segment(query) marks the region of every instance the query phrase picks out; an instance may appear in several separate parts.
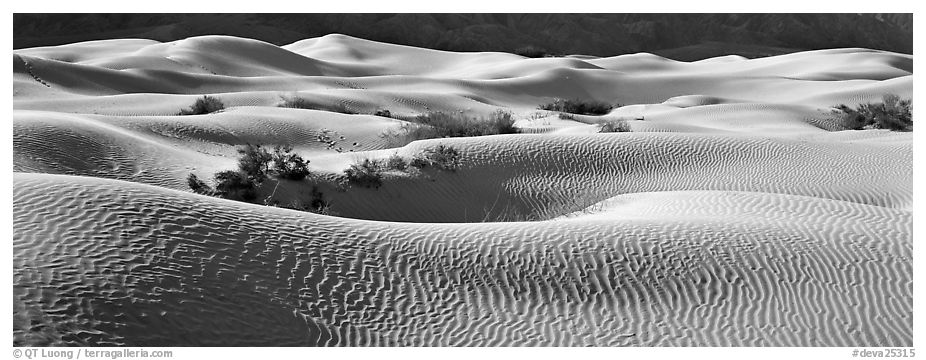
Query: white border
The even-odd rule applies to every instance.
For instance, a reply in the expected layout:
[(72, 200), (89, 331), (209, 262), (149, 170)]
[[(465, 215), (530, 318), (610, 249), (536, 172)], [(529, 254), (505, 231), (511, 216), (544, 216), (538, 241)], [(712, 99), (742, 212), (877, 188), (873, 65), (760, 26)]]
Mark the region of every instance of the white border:
[[(888, 3), (873, 1), (834, 1), (816, 2), (793, 0), (776, 0), (757, 5), (748, 1), (702, 1), (616, 2), (607, 4), (601, 1), (517, 2), (507, 3), (489, 0), (459, 1), (447, 6), (435, 1), (424, 3), (405, 0), (397, 1), (377, 1), (319, 2), (315, 1), (269, 2), (190, 1), (162, 0), (139, 3), (124, 1), (45, 1), (16, 2), (4, 20), (6, 29), (12, 29), (12, 12), (238, 12), (466, 12), (659, 12), (860, 12), (914, 12), (914, 39), (920, 39), (916, 24), (922, 24), (923, 18), (911, 1)], [(397, 348), (352, 348), (348, 349), (308, 348), (172, 348), (174, 359), (257, 359), (358, 358), (384, 360), (393, 359), (419, 359), (439, 360), (484, 358), (499, 359), (527, 358), (536, 359), (563, 359), (599, 356), (626, 356), (639, 359), (674, 359), (697, 358), (720, 359), (785, 359), (789, 358), (850, 359), (853, 348), (736, 348)], [(12, 237), (12, 175), (2, 178), (5, 204), (2, 224), (7, 242), (3, 249), (7, 270), (2, 272), (8, 294), (1, 299), (6, 310), (8, 354), (12, 354), (11, 269), (12, 247), (9, 241)], [(12, 86), (5, 86), (9, 112), (1, 131), (7, 141), (1, 165), (12, 172)], [(922, 343), (916, 333), (924, 327), (924, 314), (921, 304), (925, 294), (922, 286), (914, 286), (914, 346)], [(916, 264), (926, 243), (922, 244), (919, 210), (914, 208), (914, 279), (923, 279), (922, 268)], [(921, 204), (923, 200), (920, 184), (924, 183), (922, 162), (915, 152), (914, 159), (914, 204)], [(920, 87), (914, 86), (914, 106), (924, 100)], [(12, 34), (4, 38), (8, 49), (12, 49)], [(914, 148), (920, 148), (920, 135), (915, 134)], [(915, 40), (914, 55), (923, 49)], [(12, 73), (8, 72), (8, 84), (12, 84)], [(923, 352), (920, 357), (926, 356), (926, 348), (918, 348)], [(150, 350), (163, 348), (131, 348)], [(8, 59), (9, 70), (13, 61)]]

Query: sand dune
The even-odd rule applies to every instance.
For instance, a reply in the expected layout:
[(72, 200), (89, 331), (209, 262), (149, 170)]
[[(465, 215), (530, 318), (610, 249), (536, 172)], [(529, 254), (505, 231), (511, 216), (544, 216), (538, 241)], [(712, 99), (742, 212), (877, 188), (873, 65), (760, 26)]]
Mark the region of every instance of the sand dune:
[[(529, 59), (506, 53), (456, 53), (388, 44), (331, 34), (282, 46), (229, 36), (204, 36), (169, 42), (126, 39), (17, 50), (13, 53), (14, 241), (14, 343), (20, 345), (442, 345), (819, 346), (912, 346), (912, 134), (880, 130), (844, 131), (830, 107), (879, 100), (885, 92), (912, 97), (912, 56), (857, 48), (812, 51), (750, 60), (734, 55), (687, 63), (650, 54)], [(260, 188), (260, 198), (285, 203), (321, 191), (334, 217), (192, 194), (185, 180), (191, 172), (202, 178), (237, 166), (236, 146), (246, 144), (291, 144), (317, 176), (301, 181), (270, 179)], [(437, 110), (482, 116), (499, 110), (511, 112), (522, 134), (401, 142), (381, 136), (416, 116)], [(398, 155), (407, 159), (441, 143), (462, 153), (458, 171), (390, 171), (377, 189), (332, 181), (354, 161)], [(564, 118), (536, 108), (556, 98), (576, 98), (621, 104), (605, 115)], [(177, 115), (204, 94), (221, 99), (227, 108), (209, 115)], [(598, 133), (597, 123), (626, 119), (633, 133)], [(316, 109), (279, 108), (285, 98), (303, 98)], [(401, 119), (370, 115), (384, 108)]]
[[(682, 190), (727, 190), (769, 192), (810, 196), (904, 209), (912, 205), (912, 147), (910, 134), (885, 134), (886, 141), (860, 143), (813, 131), (815, 141), (692, 132), (566, 135), (515, 135), (418, 141), (400, 149), (362, 153), (367, 148), (384, 146), (378, 134), (396, 122), (373, 116), (333, 114), (327, 122), (325, 112), (274, 108), (255, 121), (253, 112), (233, 111), (180, 122), (176, 117), (125, 118), (60, 116), (55, 113), (19, 112), (14, 122), (16, 171), (101, 176), (185, 190), (185, 176), (191, 171), (203, 177), (236, 166), (234, 145), (248, 143), (288, 143), (314, 158), (313, 169), (335, 173), (362, 157), (412, 156), (423, 149), (438, 144), (452, 145), (463, 153), (463, 168), (457, 172), (398, 176), (379, 189), (356, 188), (346, 193), (322, 186), (332, 203), (332, 210), (346, 217), (399, 221), (453, 222), (493, 220), (507, 213), (524, 216), (555, 206), (585, 206), (623, 193)], [(277, 199), (283, 200), (309, 190), (305, 183), (282, 181)], [(335, 148), (316, 140), (324, 128), (339, 141)], [(308, 113), (319, 117), (292, 121), (288, 113)], [(268, 113), (279, 113), (279, 118), (267, 118)], [(358, 152), (336, 152), (345, 147)], [(663, 127), (658, 117), (651, 122)], [(782, 169), (799, 170), (792, 174)]]
[(16, 174), (14, 197), (14, 337), (17, 344), (235, 345), (755, 345), (846, 346), (860, 343), (899, 347), (909, 343), (912, 319), (911, 218), (908, 211), (808, 197), (736, 192), (676, 192), (636, 194), (613, 199), (607, 212), (552, 222), (479, 224), (409, 224), (356, 221), (240, 203), (132, 183), (73, 176)]
[[(772, 102), (785, 102), (821, 106), (878, 98), (883, 91), (866, 90), (884, 80), (898, 79), (889, 89), (903, 96), (910, 96), (912, 77), (912, 56), (864, 49), (847, 49), (810, 52), (734, 62), (676, 62), (653, 55), (627, 55), (593, 60), (561, 59), (524, 59), (516, 55), (497, 53), (454, 53), (385, 44), (343, 36), (332, 35), (279, 48), (259, 41), (217, 36), (198, 37), (164, 44), (151, 44), (137, 49), (139, 40), (113, 40), (91, 44), (99, 46), (107, 45), (118, 49), (131, 48), (133, 52), (102, 51), (100, 59), (76, 55), (90, 45), (17, 50), (14, 56), (29, 64), (32, 72), (45, 81), (74, 93), (91, 95), (147, 92), (172, 94), (183, 93), (220, 93), (223, 88), (238, 92), (294, 89), (325, 86), (333, 81), (349, 82), (352, 90), (408, 91), (409, 87), (443, 93), (475, 92), (508, 105), (536, 107), (536, 97), (589, 97), (621, 103), (657, 103), (678, 95), (706, 95)], [(805, 99), (845, 89), (849, 84), (853, 94), (811, 101)], [(523, 94), (533, 95), (530, 103), (525, 104)], [(873, 78), (859, 77), (861, 73), (871, 73)], [(166, 60), (178, 65), (165, 68)], [(434, 89), (434, 80), (445, 84)], [(502, 91), (508, 96), (496, 96)]]

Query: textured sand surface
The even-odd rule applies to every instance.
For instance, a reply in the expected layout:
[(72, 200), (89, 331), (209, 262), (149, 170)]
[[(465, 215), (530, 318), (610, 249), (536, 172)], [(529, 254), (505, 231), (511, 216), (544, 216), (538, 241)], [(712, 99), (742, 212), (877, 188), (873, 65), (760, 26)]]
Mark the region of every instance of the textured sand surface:
[[(506, 53), (451, 53), (331, 35), (280, 47), (246, 38), (206, 36), (165, 43), (149, 40), (109, 40), (13, 51), (13, 122), (14, 172), (13, 236), (14, 345), (466, 345), (735, 346), (912, 346), (912, 134), (877, 130), (843, 131), (829, 107), (878, 100), (887, 92), (912, 97), (912, 56), (864, 49), (821, 50), (750, 60), (735, 55), (685, 63), (649, 54), (529, 59)], [(316, 184), (331, 202), (332, 217), (191, 194), (184, 179), (191, 172), (203, 178), (236, 166), (236, 145), (290, 143), (316, 173), (330, 178), (361, 157), (411, 156), (437, 144), (451, 145), (463, 154), (459, 171), (388, 172), (381, 188), (340, 188), (322, 183), (268, 180), (260, 194), (281, 201), (305, 197)], [(425, 140), (396, 145), (379, 135), (402, 125), (404, 121), (369, 115), (380, 108), (405, 117), (438, 110), (484, 115), (500, 109), (512, 112), (524, 134)], [(536, 107), (557, 97), (590, 99), (623, 104), (606, 115), (565, 120)], [(228, 108), (210, 115), (176, 116), (204, 93), (220, 98)], [(634, 132), (597, 134), (595, 123), (626, 118)], [(321, 110), (278, 108), (284, 97), (304, 97)], [(323, 110), (336, 107), (354, 110), (356, 116)]]

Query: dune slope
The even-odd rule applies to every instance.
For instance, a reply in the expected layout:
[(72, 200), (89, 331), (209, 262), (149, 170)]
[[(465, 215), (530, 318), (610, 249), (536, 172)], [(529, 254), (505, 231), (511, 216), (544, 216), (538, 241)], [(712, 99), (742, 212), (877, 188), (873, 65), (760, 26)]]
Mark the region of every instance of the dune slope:
[(692, 345), (905, 346), (911, 341), (911, 213), (863, 204), (799, 196), (735, 192), (651, 193), (615, 198), (609, 212), (548, 222), (480, 224), (403, 224), (350, 220), (239, 203), (126, 182), (80, 177), (23, 173), (15, 176), (14, 207), (14, 342), (18, 344), (239, 345)]

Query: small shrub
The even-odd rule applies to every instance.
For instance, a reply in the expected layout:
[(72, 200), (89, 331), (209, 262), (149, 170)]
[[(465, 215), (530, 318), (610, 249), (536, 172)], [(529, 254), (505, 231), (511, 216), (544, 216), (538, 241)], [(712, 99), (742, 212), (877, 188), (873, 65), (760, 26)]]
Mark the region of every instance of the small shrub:
[(279, 201), (274, 200), (265, 204), (265, 205), (279, 207), (301, 211), (309, 212), (326, 215), (332, 215), (333, 213), (330, 209), (330, 202), (324, 199), (323, 193), (319, 192), (317, 186), (313, 186), (311, 193), (311, 198), (308, 202), (295, 200), (287, 204), (280, 204)]
[(601, 133), (626, 132), (631, 132), (632, 130), (629, 124), (624, 120), (610, 120), (602, 123), (598, 125), (598, 132)]
[(433, 133), (432, 137), (450, 137), (477, 136), (478, 130), (474, 120), (458, 113), (433, 112), (425, 115), (420, 115), (414, 118), (413, 122), (429, 127), (431, 131), (422, 129), (417, 131), (425, 133), (429, 135)]
[(548, 56), (549, 54), (547, 50), (543, 48), (531, 45), (525, 46), (514, 50), (515, 54), (530, 58), (542, 58)]
[(222, 101), (217, 98), (210, 96), (204, 96), (198, 99), (189, 109), (183, 109), (178, 115), (196, 115), (209, 114), (224, 109), (225, 107)]
[(558, 113), (558, 119), (569, 120), (576, 120), (576, 119), (575, 115), (563, 112)]
[(515, 121), (511, 113), (502, 110), (498, 110), (490, 116), (486, 122), (487, 127), (486, 134), (511, 134), (518, 133), (519, 129), (514, 126)]
[(389, 110), (381, 109), (380, 110), (376, 110), (373, 115), (383, 117), (390, 118), (394, 118)]
[(912, 99), (901, 100), (899, 96), (895, 94), (887, 94), (882, 97), (882, 104), (868, 104), (867, 109), (870, 115), (876, 128), (893, 130), (894, 131), (912, 131)]
[(187, 178), (188, 185), (192, 190), (195, 193), (203, 195), (213, 195), (214, 191), (211, 187), (201, 180), (194, 174), (190, 173)]
[(519, 129), (514, 126), (515, 121), (511, 113), (500, 110), (487, 117), (479, 118), (467, 116), (461, 113), (432, 112), (424, 115), (420, 115), (411, 120), (412, 123), (403, 123), (398, 130), (385, 131), (381, 136), (388, 139), (402, 139), (406, 143), (416, 140), (449, 137), (467, 137), (518, 133)]
[(258, 145), (247, 144), (239, 147), (237, 151), (240, 155), (238, 162), (238, 166), (239, 170), (255, 182), (260, 183), (265, 179), (269, 170), (270, 164), (273, 159), (272, 155), (265, 149)]
[(416, 155), (410, 163), (411, 167), (422, 168), (433, 167), (441, 170), (456, 171), (462, 165), (459, 151), (449, 146), (441, 144), (433, 148), (429, 148)]
[(857, 109), (853, 109), (843, 104), (837, 105), (834, 111), (841, 114), (841, 124), (848, 129), (854, 130), (867, 129), (888, 129), (894, 131), (912, 131), (913, 122), (912, 119), (912, 99), (901, 100), (899, 96), (895, 94), (887, 94), (882, 97), (882, 104), (875, 104), (871, 103), (858, 105)]
[[(240, 155), (238, 162), (238, 170), (227, 170), (215, 174), (213, 180), (215, 184), (213, 189), (194, 174), (189, 174), (187, 178), (188, 186), (196, 193), (200, 194), (217, 196), (228, 199), (247, 202), (252, 202), (257, 198), (258, 188), (268, 175), (272, 174), (284, 179), (297, 180), (303, 179), (310, 173), (307, 166), (308, 162), (298, 155), (292, 153), (292, 147), (287, 145), (277, 145), (272, 154), (259, 145), (248, 144), (240, 147), (236, 150)], [(277, 201), (270, 202), (269, 198), (264, 201), (265, 205), (278, 205)]]
[(383, 165), (378, 161), (369, 159), (365, 159), (358, 163), (351, 164), (349, 168), (343, 171), (349, 183), (365, 187), (379, 188), (382, 184), (382, 173)]
[(280, 107), (287, 108), (310, 109), (316, 109), (316, 106), (310, 103), (307, 99), (299, 97), (294, 96), (290, 97), (281, 96), (282, 102), (277, 106)]
[(402, 171), (406, 170), (408, 166), (408, 162), (402, 157), (397, 154), (394, 154), (387, 159), (385, 164), (385, 168), (389, 170), (395, 170)]
[(553, 102), (540, 105), (539, 109), (543, 110), (565, 112), (573, 114), (590, 115), (604, 115), (611, 111), (614, 107), (613, 105), (606, 103), (592, 100), (566, 99), (560, 99), (556, 98)]
[(294, 180), (303, 180), (310, 172), (307, 165), (310, 162), (305, 160), (299, 155), (291, 153), (293, 148), (289, 145), (277, 145), (274, 150), (271, 156), (271, 160), (273, 164), (272, 171), (278, 176), (285, 179)]
[(841, 112), (840, 121), (844, 127), (850, 130), (860, 130), (865, 128), (868, 123), (866, 117), (854, 109), (849, 107), (844, 104), (841, 104), (834, 107), (835, 108), (834, 112), (838, 113)]
[(257, 198), (257, 183), (246, 174), (240, 171), (235, 171), (229, 170), (216, 173), (214, 177), (215, 183), (215, 194), (220, 197), (228, 199), (247, 202), (251, 202)]
[(307, 211), (319, 214), (327, 215), (331, 215), (333, 213), (330, 209), (331, 204), (330, 201), (325, 200), (323, 194), (318, 190), (317, 186), (313, 186), (311, 193), (312, 198), (311, 199)]

